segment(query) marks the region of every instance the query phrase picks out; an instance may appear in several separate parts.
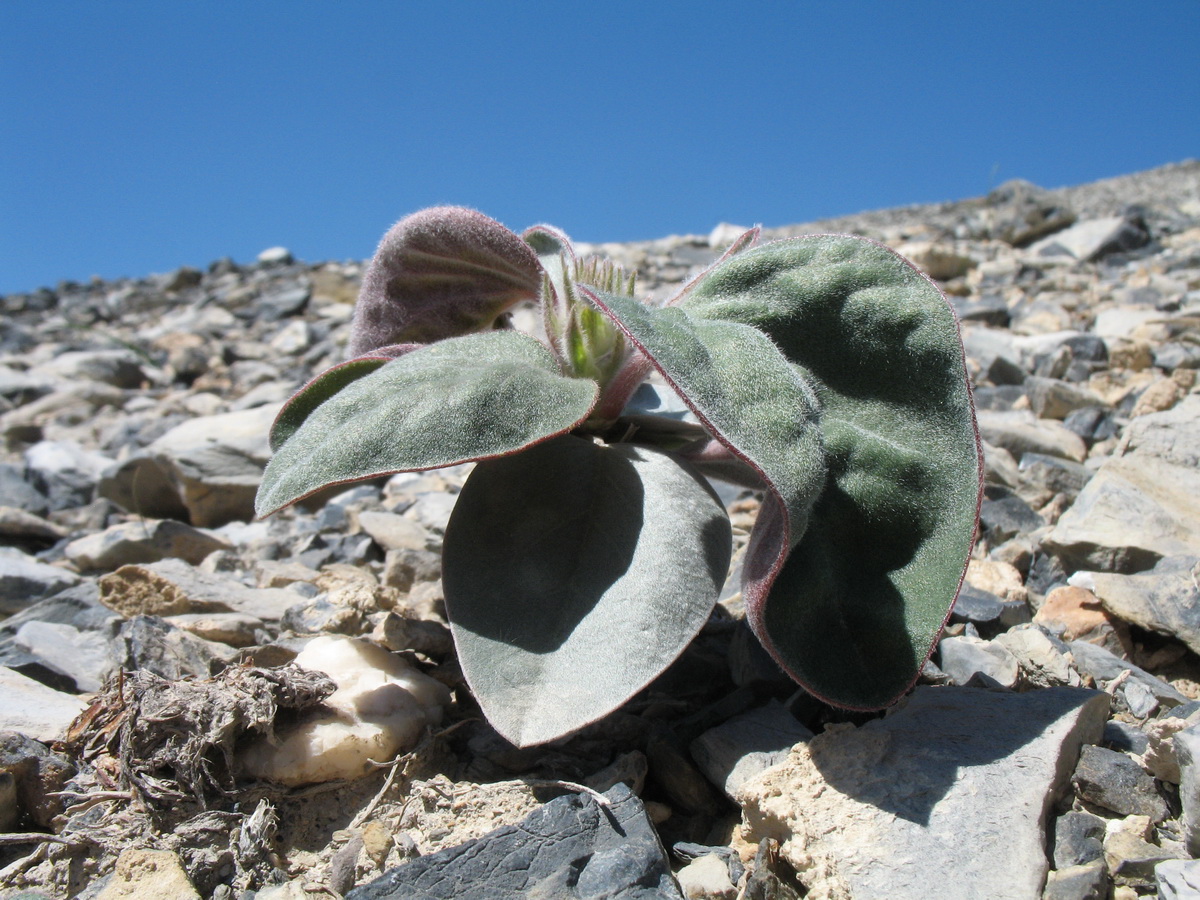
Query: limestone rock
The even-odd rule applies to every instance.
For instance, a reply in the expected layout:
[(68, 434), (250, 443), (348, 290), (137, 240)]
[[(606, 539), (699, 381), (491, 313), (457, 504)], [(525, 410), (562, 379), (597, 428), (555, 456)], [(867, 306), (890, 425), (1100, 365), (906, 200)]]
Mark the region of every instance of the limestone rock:
[(953, 872), (958, 898), (1039, 900), (1046, 872), (1044, 828), (1048, 807), (1065, 785), (1081, 743), (1098, 740), (1107, 714), (1107, 696), (1083, 689), (1053, 688), (1021, 695), (974, 689), (920, 687), (890, 716), (861, 726), (831, 729), (794, 749), (786, 761), (743, 786), (744, 831), (748, 839), (777, 838), (783, 855), (796, 869), (812, 899), (901, 900), (945, 896), (946, 875)]
[(734, 717), (707, 731), (690, 744), (690, 753), (710, 781), (722, 789), (733, 800), (742, 784), (765, 769), (782, 761), (794, 745), (811, 738), (812, 734), (776, 700), (764, 706)]
[(0, 548), (0, 614), (16, 613), (37, 601), (81, 583), (79, 577), (70, 571), (39, 562), (33, 557), (14, 549)]
[(79, 538), (67, 545), (64, 551), (68, 559), (81, 569), (110, 571), (125, 565), (154, 562), (167, 558), (178, 558), (194, 565), (198, 564), (208, 555), (219, 550), (232, 548), (231, 544), (210, 531), (193, 527), (175, 520), (143, 520), (117, 524), (103, 531)]
[(278, 622), (287, 610), (300, 599), (300, 595), (285, 588), (249, 588), (228, 577), (203, 572), (178, 559), (166, 559), (152, 564), (124, 566), (100, 579), (101, 601), (110, 608), (126, 616), (141, 615), (165, 616), (206, 612), (236, 612), (250, 615), (267, 622)]
[(1200, 586), (1196, 580), (1200, 571), (1200, 556), (1165, 557), (1150, 571), (1132, 575), (1099, 572), (1087, 574), (1091, 589), (1109, 612), (1125, 621), (1145, 629), (1173, 636), (1189, 646), (1195, 652), (1200, 653)]

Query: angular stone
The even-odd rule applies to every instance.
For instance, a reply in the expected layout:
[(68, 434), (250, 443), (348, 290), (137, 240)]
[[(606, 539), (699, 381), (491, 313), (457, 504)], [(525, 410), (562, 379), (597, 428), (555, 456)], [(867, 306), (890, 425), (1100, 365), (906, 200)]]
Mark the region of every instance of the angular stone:
[(795, 744), (812, 738), (812, 732), (803, 725), (775, 699), (766, 705), (734, 717), (702, 734), (689, 744), (690, 753), (703, 773), (731, 799), (736, 799), (736, 794), (741, 785), (767, 768), (782, 761)]
[(78, 692), (93, 692), (99, 690), (114, 670), (115, 662), (110, 646), (111, 635), (105, 630), (92, 630), (82, 631), (68, 624), (32, 621), (23, 624), (16, 632), (13, 643), (51, 668), (71, 678)]
[(688, 900), (735, 900), (738, 892), (730, 877), (728, 866), (722, 858), (715, 854), (706, 854), (688, 863), (677, 874), (679, 885)]
[(1165, 707), (1171, 707), (1187, 702), (1188, 698), (1169, 684), (1141, 668), (1098, 645), (1082, 640), (1075, 640), (1068, 643), (1078, 672), (1092, 678), (1098, 686), (1103, 683), (1113, 681), (1129, 671), (1128, 682), (1136, 683), (1147, 689), (1154, 698)]
[(974, 637), (944, 637), (939, 644), (939, 666), (956, 684), (965, 685), (972, 683), (978, 686), (1013, 688), (1018, 683), (1019, 667), (1017, 659), (1005, 648), (997, 643)]
[(87, 535), (71, 542), (64, 549), (65, 556), (81, 569), (111, 571), (125, 565), (154, 562), (168, 558), (178, 558), (194, 565), (198, 564), (211, 553), (232, 548), (232, 544), (210, 531), (194, 527), (178, 521), (141, 519), (117, 524), (103, 531)]
[(100, 494), (130, 511), (155, 518), (183, 518), (200, 527), (215, 527), (231, 521), (252, 521), (255, 515), (253, 502), (265, 466), (271, 455), (268, 440), (269, 431), (281, 404), (273, 404), (240, 411), (196, 418), (181, 424), (154, 441), (143, 452), (106, 471), (98, 489)]
[(378, 544), (386, 551), (401, 550), (424, 551), (429, 541), (429, 535), (421, 525), (409, 518), (392, 513), (368, 511), (357, 514), (358, 525)]
[(1123, 439), (1124, 452), (1157, 458), (1177, 465), (1195, 468), (1200, 466), (1200, 395), (1190, 394), (1178, 405), (1166, 411), (1144, 415), (1130, 422)]
[(1169, 813), (1166, 803), (1155, 787), (1155, 781), (1127, 754), (1091, 745), (1084, 745), (1079, 762), (1072, 779), (1076, 792), (1081, 799), (1124, 816), (1131, 815), (1146, 815), (1152, 822), (1162, 821)]
[(1091, 590), (1109, 612), (1125, 621), (1145, 629), (1175, 637), (1200, 654), (1200, 586), (1196, 583), (1200, 570), (1200, 556), (1166, 557), (1148, 572), (1131, 575), (1098, 572), (1088, 574)]
[(1020, 179), (1013, 179), (1002, 184), (988, 194), (985, 206), (980, 215), (986, 227), (979, 233), (979, 237), (992, 237), (1006, 242), (1016, 247), (1025, 247), (1042, 237), (1064, 229), (1076, 221), (1076, 214), (1060, 199), (1041, 187)]
[(1103, 840), (1106, 828), (1105, 820), (1091, 813), (1080, 810), (1070, 810), (1055, 820), (1053, 862), (1056, 870), (1084, 864), (1103, 858)]
[(2, 731), (0, 735), (0, 772), (10, 773), (14, 778), (14, 784), (19, 810), (30, 817), (38, 827), (48, 828), (53, 818), (62, 812), (64, 805), (63, 797), (55, 796), (77, 772), (76, 766), (68, 758), (53, 751), (43, 743), (24, 734), (12, 731)]
[(38, 515), (16, 508), (0, 505), (0, 542), (10, 544), (29, 546), (45, 547), (53, 544), (65, 537), (66, 533), (62, 529)]
[(1105, 865), (1101, 858), (1085, 864), (1075, 865), (1049, 872), (1042, 900), (1107, 900), (1109, 881)]
[(100, 579), (101, 599), (106, 606), (128, 617), (141, 614), (162, 616), (204, 612), (237, 612), (256, 617), (265, 622), (278, 622), (300, 596), (294, 591), (283, 588), (249, 588), (229, 577), (203, 572), (178, 559), (167, 559), (147, 565), (125, 566)]
[(1189, 860), (1169, 860), (1159, 863), (1155, 868), (1155, 878), (1158, 895), (1158, 900), (1194, 900), (1200, 896), (1200, 858)]
[(622, 784), (605, 793), (610, 805), (600, 808), (592, 798), (574, 794), (557, 798), (535, 810), (517, 826), (507, 826), (466, 844), (414, 859), (346, 895), (346, 900), (412, 900), (416, 898), (453, 897), (457, 900), (525, 900), (529, 898), (605, 898), (609, 900), (683, 900), (664, 851), (639, 799)]
[(812, 896), (921, 900), (946, 895), (947, 873), (953, 873), (956, 897), (995, 900), (1039, 900), (1046, 873), (1044, 822), (1056, 795), (1065, 787), (1082, 742), (1098, 740), (1109, 708), (1106, 695), (1068, 687), (1018, 694), (973, 689), (919, 687), (887, 717), (862, 726), (833, 728), (794, 748), (786, 761), (747, 783), (741, 793), (746, 839), (774, 837)]
[(1152, 567), (1162, 556), (1200, 556), (1200, 471), (1146, 456), (1125, 456), (1108, 460), (1080, 493), (1072, 507), (1064, 513), (1042, 543), (1045, 548), (1061, 558), (1071, 571), (1081, 569), (1117, 572), (1136, 572)]
[(1050, 638), (1036, 626), (1026, 625), (1017, 627), (998, 635), (993, 641), (1008, 651), (1017, 660), (1021, 682), (1027, 687), (1081, 686), (1080, 676), (1071, 666), (1066, 656)]
[(80, 577), (67, 570), (39, 562), (33, 557), (11, 548), (0, 548), (0, 614), (13, 614), (36, 602), (80, 583)]
[(1132, 649), (1127, 626), (1105, 610), (1097, 597), (1090, 591), (1080, 587), (1068, 585), (1054, 589), (1049, 593), (1033, 618), (1034, 623), (1046, 628), (1066, 642), (1081, 640), (1100, 645), (1113, 652), (1126, 654)]
[(1080, 464), (1059, 458), (1030, 453), (1026, 453), (1022, 458), (1019, 469), (1023, 489), (1021, 494), (1029, 499), (1026, 490), (1031, 487), (1037, 489), (1036, 497), (1044, 502), (1049, 500), (1053, 495), (1063, 493), (1073, 502), (1092, 476), (1093, 471)]
[(1172, 848), (1157, 845), (1151, 842), (1152, 830), (1149, 818), (1141, 815), (1130, 815), (1126, 819), (1109, 820), (1104, 844), (1106, 865), (1114, 881), (1119, 885), (1149, 887), (1153, 885), (1155, 867), (1166, 860), (1180, 858), (1181, 853)]
[(112, 460), (96, 451), (85, 449), (75, 441), (41, 441), (28, 448), (24, 454), (26, 476), (34, 486), (47, 497), (50, 509), (58, 510), (85, 505), (93, 499), (100, 476), (112, 464)]
[(951, 612), (951, 622), (971, 622), (983, 637), (990, 639), (1016, 625), (1029, 621), (1031, 616), (1028, 605), (1024, 601), (1006, 600), (988, 591), (981, 590), (968, 583), (964, 583), (956, 599)]
[(120, 664), (126, 670), (144, 669), (169, 680), (177, 680), (187, 676), (206, 678), (227, 665), (236, 657), (236, 651), (226, 645), (205, 640), (180, 629), (155, 616), (138, 615), (126, 622), (121, 629), (119, 645), (124, 651)]
[(1104, 406), (1103, 401), (1092, 392), (1064, 381), (1036, 376), (1031, 376), (1025, 383), (1026, 392), (1030, 400), (1030, 408), (1039, 419), (1053, 419), (1062, 420), (1073, 411), (1084, 408)]
[(1064, 230), (1043, 239), (1028, 247), (1028, 252), (1036, 256), (1050, 256), (1065, 255), (1081, 261), (1091, 261), (1111, 253), (1131, 250), (1145, 245), (1150, 238), (1143, 225), (1138, 221), (1121, 216), (1081, 221)]
[(983, 410), (978, 413), (978, 422), (981, 435), (987, 442), (1008, 450), (1018, 460), (1026, 453), (1036, 453), (1081, 462), (1087, 458), (1087, 447), (1080, 437), (1068, 429), (1060, 422), (1036, 418), (1028, 411), (996, 412)]
[(26, 480), (23, 467), (7, 464), (0, 464), (0, 506), (18, 509), (31, 514), (42, 516), (48, 511), (48, 500), (46, 496)]
[(1179, 796), (1182, 809), (1182, 824), (1187, 847), (1193, 855), (1200, 856), (1200, 725), (1193, 725), (1174, 735), (1173, 742), (1176, 756), (1180, 769), (1180, 785)]
[(1032, 532), (1044, 527), (1046, 523), (1022, 498), (999, 486), (989, 485), (985, 490), (985, 497), (981, 504), (979, 518), (979, 524), (992, 546), (1001, 544), (1015, 536)]
[(39, 741), (46, 742), (63, 739), (69, 724), (87, 707), (87, 703), (76, 697), (50, 688), (6, 667), (0, 666), (0, 720), (6, 730), (19, 732)]

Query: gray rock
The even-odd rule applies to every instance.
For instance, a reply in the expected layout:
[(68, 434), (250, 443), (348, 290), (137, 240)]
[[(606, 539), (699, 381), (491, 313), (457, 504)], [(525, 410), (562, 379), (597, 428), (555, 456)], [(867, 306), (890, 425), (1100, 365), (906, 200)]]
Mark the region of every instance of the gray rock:
[(979, 236), (999, 239), (1017, 247), (1024, 247), (1043, 237), (1072, 225), (1076, 220), (1076, 215), (1060, 198), (1040, 187), (1024, 180), (1014, 179), (1002, 184), (987, 195), (986, 204), (979, 217), (983, 227), (976, 232)]
[(683, 896), (671, 875), (668, 860), (638, 798), (621, 784), (606, 793), (611, 805), (601, 808), (592, 799), (573, 794), (558, 798), (537, 809), (518, 825), (503, 827), (475, 841), (414, 859), (346, 895), (347, 900), (523, 900), (534, 897), (621, 900), (682, 900)]
[(775, 699), (766, 705), (734, 717), (702, 734), (689, 744), (691, 755), (703, 773), (732, 799), (736, 799), (736, 792), (744, 782), (785, 758), (793, 745), (812, 738), (812, 732), (803, 725)]
[[(171, 615), (193, 612), (238, 612), (255, 617), (265, 622), (278, 622), (287, 610), (297, 602), (298, 593), (286, 588), (250, 588), (227, 576), (201, 571), (178, 559), (169, 559), (141, 566), (127, 566), (102, 579), (103, 603), (127, 616), (149, 611), (155, 614)], [(151, 604), (146, 603), (148, 597), (156, 601)]]
[(979, 521), (984, 533), (992, 546), (996, 546), (1018, 535), (1035, 531), (1045, 526), (1046, 522), (1020, 497), (997, 485), (988, 485), (985, 490), (985, 499), (981, 502)]
[(1112, 458), (1104, 464), (1079, 495), (1074, 504), (1060, 518), (1051, 532), (1043, 539), (1042, 546), (1062, 559), (1070, 570), (1084, 569), (1118, 572), (1136, 572), (1150, 568), (1163, 556), (1200, 555), (1200, 471), (1154, 458), (1140, 455)]
[(1030, 401), (1030, 407), (1039, 419), (1052, 419), (1063, 420), (1073, 411), (1084, 408), (1105, 406), (1100, 398), (1090, 391), (1061, 380), (1032, 376), (1025, 381), (1025, 389)]
[(27, 449), (24, 454), (27, 476), (30, 481), (47, 499), (49, 508), (55, 510), (84, 505), (92, 501), (100, 475), (112, 464), (112, 460), (97, 452), (85, 449), (73, 441), (40, 441)]
[(1082, 439), (1064, 426), (1061, 422), (1037, 419), (1029, 411), (996, 412), (983, 410), (978, 413), (979, 432), (987, 442), (1006, 449), (1018, 460), (1026, 453), (1035, 453), (1082, 462), (1087, 456), (1087, 449)]
[(1071, 810), (1055, 819), (1053, 861), (1056, 870), (1084, 864), (1103, 858), (1103, 840), (1106, 829), (1105, 819), (1081, 810)]
[(9, 464), (0, 464), (0, 505), (19, 509), (39, 516), (45, 514), (49, 507), (48, 498), (25, 479), (24, 468)]
[(1168, 816), (1169, 811), (1165, 801), (1156, 788), (1154, 779), (1149, 775), (1127, 754), (1087, 744), (1082, 750), (1072, 781), (1077, 794), (1081, 799), (1124, 816), (1141, 815), (1149, 817), (1152, 822), (1160, 822)]
[(946, 896), (948, 873), (953, 873), (954, 896), (963, 900), (1039, 900), (1046, 873), (1044, 822), (1053, 797), (1065, 786), (1082, 742), (1099, 739), (1108, 708), (1108, 697), (1098, 692), (1061, 687), (1021, 694), (974, 689), (919, 687), (888, 716), (862, 726), (831, 729), (796, 747), (786, 761), (743, 786), (744, 832), (749, 841), (773, 836), (805, 885), (815, 896), (918, 900)]
[(1014, 688), (1018, 682), (1019, 667), (1017, 659), (1005, 648), (997, 643), (974, 637), (944, 637), (939, 644), (939, 667), (959, 685), (973, 684), (979, 686)]
[(1200, 897), (1200, 858), (1190, 860), (1169, 860), (1159, 863), (1155, 868), (1155, 877), (1159, 900), (1195, 900)]
[(1150, 571), (1134, 575), (1096, 572), (1085, 576), (1088, 586), (1110, 612), (1123, 620), (1148, 630), (1176, 637), (1196, 652), (1200, 652), (1200, 586), (1196, 583), (1200, 569), (1200, 556), (1165, 557)]
[(255, 517), (253, 502), (265, 465), (271, 456), (268, 441), (269, 430), (279, 408), (279, 403), (236, 412), (196, 418), (177, 426), (148, 446), (146, 450), (104, 473), (97, 492), (132, 512), (155, 518), (182, 518), (200, 527), (215, 527), (231, 521), (251, 521)]
[(39, 741), (48, 742), (62, 739), (72, 721), (88, 706), (82, 699), (46, 686), (6, 667), (0, 666), (0, 720), (6, 730), (18, 732)]
[(172, 520), (142, 520), (119, 523), (101, 532), (90, 534), (71, 542), (64, 549), (65, 556), (82, 570), (99, 570), (110, 571), (125, 565), (156, 562), (168, 558), (178, 558), (194, 565), (199, 563), (211, 553), (232, 548), (231, 544), (212, 532)]
[(68, 570), (38, 562), (35, 558), (13, 548), (0, 548), (0, 614), (12, 614), (24, 609), (37, 601), (79, 584), (81, 578)]
[(15, 731), (1, 731), (0, 736), (0, 770), (13, 776), (18, 809), (38, 827), (49, 828), (53, 818), (63, 811), (64, 800), (53, 794), (63, 789), (69, 779), (77, 773), (76, 767), (68, 758), (53, 751), (42, 742)]
[(1123, 439), (1124, 453), (1152, 457), (1181, 466), (1196, 468), (1200, 466), (1200, 394), (1190, 394), (1169, 410), (1138, 416), (1130, 422)]
[(1200, 725), (1193, 725), (1173, 735), (1173, 743), (1181, 774), (1179, 796), (1182, 809), (1182, 822), (1185, 840), (1189, 850), (1193, 855), (1200, 856)]
[(1088, 863), (1058, 869), (1049, 873), (1042, 900), (1105, 900), (1109, 895), (1109, 880), (1104, 860), (1098, 859)]
[(146, 378), (139, 358), (134, 352), (124, 349), (111, 350), (73, 351), (57, 355), (50, 361), (34, 368), (33, 373), (59, 380), (70, 382), (81, 380), (99, 382), (123, 389), (138, 388)]
[(1062, 643), (1053, 641), (1035, 625), (1025, 625), (1016, 627), (997, 636), (993, 641), (1005, 649), (1017, 660), (1021, 681), (1026, 687), (1081, 686), (1081, 681), (1078, 674), (1070, 665), (1064, 652), (1058, 648)]
[(13, 638), (13, 644), (36, 658), (50, 668), (71, 678), (77, 692), (97, 692), (114, 672), (116, 663), (111, 650), (111, 634), (106, 630), (80, 630), (68, 624), (36, 621), (28, 621), (19, 628)]
[(1017, 600), (1008, 600), (964, 582), (956, 599), (951, 612), (950, 622), (971, 622), (983, 638), (990, 639), (1014, 626), (1031, 621), (1031, 613), (1027, 603)]
[(1128, 681), (1138, 683), (1145, 687), (1162, 706), (1171, 707), (1187, 702), (1188, 698), (1169, 684), (1129, 661), (1117, 656), (1101, 646), (1081, 640), (1070, 641), (1069, 646), (1076, 667), (1081, 674), (1089, 676), (1099, 685), (1120, 678), (1124, 672), (1129, 671)]
[(1131, 250), (1145, 245), (1151, 238), (1139, 221), (1121, 216), (1080, 221), (1066, 229), (1035, 243), (1028, 248), (1029, 253), (1036, 256), (1054, 256), (1065, 255), (1079, 260), (1090, 261), (1112, 253)]
[(169, 680), (177, 680), (186, 676), (206, 678), (223, 668), (237, 656), (236, 651), (225, 645), (202, 639), (153, 616), (137, 616), (124, 624), (120, 633), (121, 667), (127, 670), (144, 669)]
[(1155, 349), (1153, 357), (1155, 366), (1168, 371), (1179, 369), (1195, 369), (1200, 368), (1200, 345), (1189, 342), (1170, 342)]
[(1036, 489), (1036, 497), (1042, 502), (1047, 501), (1056, 494), (1064, 494), (1073, 502), (1079, 493), (1092, 477), (1093, 471), (1080, 464), (1060, 458), (1031, 453), (1027, 453), (1021, 458), (1019, 470), (1023, 486)]
[(429, 535), (422, 526), (410, 518), (392, 513), (372, 511), (365, 511), (358, 514), (357, 519), (359, 526), (378, 544), (386, 551), (406, 550), (411, 551), (424, 551), (429, 541)]

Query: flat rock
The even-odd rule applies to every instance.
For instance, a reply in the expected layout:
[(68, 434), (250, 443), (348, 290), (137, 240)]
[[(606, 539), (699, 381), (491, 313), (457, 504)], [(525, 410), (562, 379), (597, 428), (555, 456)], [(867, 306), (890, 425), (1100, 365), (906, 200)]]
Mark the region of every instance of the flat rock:
[(67, 570), (39, 562), (33, 557), (11, 548), (0, 548), (0, 614), (13, 614), (36, 602), (80, 583), (80, 577)]
[(694, 760), (711, 782), (722, 788), (731, 799), (735, 799), (737, 791), (745, 781), (784, 759), (794, 745), (812, 737), (812, 732), (803, 725), (776, 700), (772, 700), (769, 704), (736, 716), (707, 731), (691, 743), (689, 749)]
[(1016, 694), (977, 689), (918, 687), (905, 703), (888, 716), (859, 727), (835, 727), (794, 748), (786, 761), (747, 783), (741, 793), (745, 835), (750, 841), (773, 837), (808, 889), (809, 900), (923, 900), (946, 895), (947, 873), (953, 873), (956, 897), (965, 900), (1040, 900), (1047, 869), (1045, 832), (1046, 816), (1056, 796), (1064, 789), (1082, 743), (1099, 739), (1108, 710), (1108, 697), (1098, 692), (1066, 687)]
[(229, 577), (201, 571), (178, 559), (166, 559), (152, 564), (123, 567), (100, 579), (101, 599), (105, 605), (127, 617), (142, 614), (162, 616), (204, 612), (238, 612), (253, 616), (265, 622), (279, 622), (287, 610), (301, 599), (297, 592), (284, 588), (250, 588)]
[(156, 518), (185, 518), (196, 526), (215, 527), (231, 521), (252, 521), (255, 515), (253, 502), (265, 466), (271, 455), (268, 440), (269, 430), (282, 404), (275, 403), (244, 410), (195, 418), (173, 428), (134, 457), (105, 471), (97, 492), (130, 511)]
[(1090, 261), (1110, 253), (1135, 249), (1147, 243), (1150, 237), (1140, 224), (1122, 215), (1081, 221), (1048, 237), (1044, 238), (1028, 247), (1028, 253), (1037, 256), (1053, 256), (1064, 255), (1079, 260)]
[(178, 856), (172, 851), (130, 848), (122, 851), (116, 861), (114, 872), (105, 887), (96, 896), (96, 900), (138, 900), (151, 897), (170, 898), (174, 900), (200, 900), (200, 896), (189, 879)]
[(392, 513), (372, 511), (365, 511), (358, 514), (357, 519), (360, 526), (370, 537), (386, 551), (399, 550), (421, 551), (425, 549), (429, 539), (429, 535), (422, 526), (412, 519)]
[(1042, 900), (1105, 900), (1108, 896), (1108, 881), (1107, 872), (1103, 860), (1098, 859), (1091, 862), (1057, 869), (1048, 873), (1047, 881)]
[(345, 900), (526, 900), (530, 898), (630, 900), (684, 900), (672, 876), (667, 857), (639, 799), (623, 785), (616, 785), (606, 794), (611, 804), (602, 808), (591, 798), (575, 794), (560, 797), (538, 808), (518, 825), (502, 827), (481, 838), (413, 860), (348, 893)]
[(1137, 455), (1112, 458), (1103, 465), (1043, 540), (1043, 546), (1070, 566), (1068, 571), (1083, 569), (1118, 572), (1135, 572), (1151, 568), (1161, 557), (1200, 555), (1200, 471), (1150, 456)]
[(1094, 643), (1082, 640), (1075, 640), (1068, 643), (1076, 667), (1079, 672), (1092, 678), (1098, 685), (1115, 680), (1128, 671), (1127, 680), (1144, 688), (1165, 707), (1171, 707), (1188, 702), (1188, 698), (1171, 685), (1131, 662)]
[(1122, 620), (1146, 629), (1175, 637), (1200, 654), (1200, 588), (1196, 582), (1200, 570), (1200, 556), (1165, 557), (1150, 571), (1132, 575), (1098, 572), (1088, 574), (1089, 587), (1108, 611)]
[(992, 687), (1014, 688), (1018, 682), (1019, 666), (1017, 659), (1003, 646), (995, 642), (967, 636), (945, 637), (938, 644), (939, 666), (956, 684), (963, 685), (970, 683)]
[(1159, 900), (1194, 900), (1200, 896), (1200, 858), (1189, 860), (1170, 860), (1159, 863), (1155, 868), (1155, 877)]
[(69, 543), (64, 549), (65, 556), (81, 569), (110, 571), (125, 565), (154, 562), (168, 558), (177, 558), (196, 565), (212, 552), (231, 549), (233, 545), (212, 532), (172, 520), (143, 520), (116, 524), (102, 531), (84, 536)]
[(991, 411), (983, 410), (978, 412), (978, 423), (981, 436), (989, 443), (1006, 449), (1018, 460), (1026, 453), (1036, 453), (1081, 462), (1087, 458), (1087, 447), (1083, 440), (1058, 421), (1038, 418), (1028, 411)]
[(84, 700), (48, 687), (6, 667), (0, 666), (0, 719), (5, 730), (19, 732), (42, 742), (58, 740), (64, 736), (69, 725), (88, 706)]
[(1123, 438), (1125, 453), (1154, 457), (1181, 466), (1200, 467), (1200, 395), (1190, 394), (1174, 407), (1168, 410), (1140, 416), (1131, 421)]
[(14, 644), (54, 670), (72, 678), (79, 693), (98, 691), (113, 671), (115, 663), (110, 647), (111, 635), (108, 630), (81, 630), (65, 623), (28, 621), (18, 629), (13, 639)]

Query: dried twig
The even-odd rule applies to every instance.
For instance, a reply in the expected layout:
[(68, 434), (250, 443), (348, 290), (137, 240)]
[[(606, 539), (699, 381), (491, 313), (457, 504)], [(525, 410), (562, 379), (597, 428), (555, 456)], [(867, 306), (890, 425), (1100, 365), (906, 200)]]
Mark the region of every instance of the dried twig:
[(562, 780), (522, 778), (522, 782), (531, 787), (556, 787), (590, 796), (599, 806), (608, 807), (612, 805), (612, 801), (603, 794), (590, 787), (574, 782)]
[(26, 833), (0, 833), (0, 845), (39, 843), (77, 844), (78, 842), (52, 834), (33, 832)]

